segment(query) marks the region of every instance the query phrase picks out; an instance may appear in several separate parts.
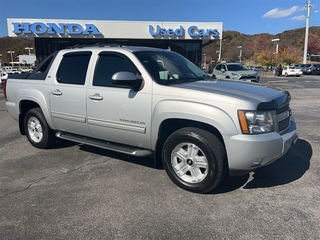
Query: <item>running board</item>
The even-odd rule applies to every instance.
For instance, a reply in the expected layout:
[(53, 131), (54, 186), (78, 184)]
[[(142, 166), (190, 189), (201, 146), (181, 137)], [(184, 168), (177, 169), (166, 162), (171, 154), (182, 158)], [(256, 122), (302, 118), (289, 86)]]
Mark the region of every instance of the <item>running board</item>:
[(122, 153), (131, 155), (139, 157), (143, 157), (150, 156), (154, 153), (152, 151), (136, 147), (110, 142), (105, 141), (88, 137), (83, 136), (70, 133), (62, 132), (58, 132), (54, 135), (59, 138), (83, 144), (92, 146), (109, 150)]

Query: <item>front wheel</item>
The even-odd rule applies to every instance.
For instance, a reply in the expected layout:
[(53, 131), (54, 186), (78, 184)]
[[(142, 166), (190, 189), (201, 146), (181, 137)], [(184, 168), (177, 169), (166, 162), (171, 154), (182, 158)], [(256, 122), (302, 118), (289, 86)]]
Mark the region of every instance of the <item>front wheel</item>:
[(174, 183), (183, 189), (193, 192), (202, 193), (208, 192), (215, 188), (220, 183), (224, 176), (226, 165), (226, 155), (225, 150), (220, 140), (214, 135), (204, 130), (190, 127), (191, 128), (182, 128), (171, 134), (165, 142), (162, 153), (163, 165), (168, 175)]
[(26, 114), (24, 120), (24, 129), (28, 140), (34, 147), (42, 149), (49, 148), (53, 143), (55, 138), (53, 132), (47, 123), (40, 108), (33, 108), (35, 109), (30, 109)]

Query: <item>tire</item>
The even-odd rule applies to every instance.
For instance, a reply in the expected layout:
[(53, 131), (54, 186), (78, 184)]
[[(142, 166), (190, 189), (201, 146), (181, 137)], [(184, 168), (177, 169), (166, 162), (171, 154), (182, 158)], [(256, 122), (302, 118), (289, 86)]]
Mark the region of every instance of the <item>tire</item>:
[(163, 165), (169, 177), (175, 184), (181, 188), (192, 192), (201, 193), (207, 193), (216, 187), (223, 179), (226, 168), (226, 155), (224, 147), (218, 138), (212, 134), (204, 130), (190, 127), (191, 128), (182, 128), (171, 134), (167, 139), (164, 144), (162, 152), (162, 157)]
[(286, 71), (285, 76), (286, 77), (288, 77), (288, 73)]
[(54, 134), (52, 130), (47, 123), (40, 108), (36, 108), (29, 110), (26, 114), (24, 120), (24, 127), (25, 133), (29, 142), (35, 147), (41, 149), (50, 148), (54, 142), (55, 138)]

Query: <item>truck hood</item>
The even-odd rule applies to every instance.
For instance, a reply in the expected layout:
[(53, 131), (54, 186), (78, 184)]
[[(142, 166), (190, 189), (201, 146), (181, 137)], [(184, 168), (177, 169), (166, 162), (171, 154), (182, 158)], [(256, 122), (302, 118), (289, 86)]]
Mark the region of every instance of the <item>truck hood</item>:
[(278, 89), (271, 88), (264, 86), (260, 84), (250, 83), (228, 80), (211, 80), (207, 81), (201, 81), (179, 84), (173, 86), (180, 88), (193, 90), (216, 94), (223, 95), (248, 101), (255, 103), (257, 105), (263, 105), (267, 109), (271, 108), (276, 109), (280, 105), (290, 100), (290, 95), (288, 92)]

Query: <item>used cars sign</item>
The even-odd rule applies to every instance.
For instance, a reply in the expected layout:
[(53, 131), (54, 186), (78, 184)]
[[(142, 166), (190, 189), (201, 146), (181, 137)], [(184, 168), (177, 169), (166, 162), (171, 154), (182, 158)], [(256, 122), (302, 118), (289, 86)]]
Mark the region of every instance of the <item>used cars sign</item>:
[[(182, 26), (181, 26), (175, 29), (171, 28), (161, 28), (158, 24), (155, 28), (151, 25), (149, 25), (149, 33), (153, 36), (173, 36), (180, 37), (184, 36), (185, 30)], [(200, 28), (197, 26), (192, 26), (188, 27), (187, 32), (188, 33), (190, 37), (212, 37), (214, 38), (219, 37), (220, 33), (219, 33), (218, 29), (206, 29)]]

